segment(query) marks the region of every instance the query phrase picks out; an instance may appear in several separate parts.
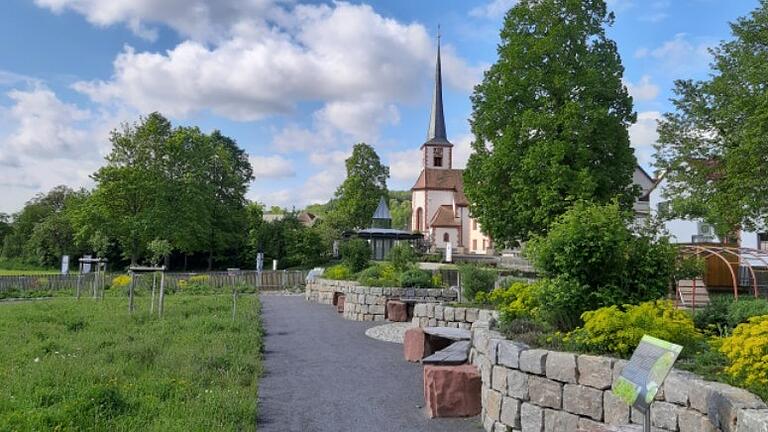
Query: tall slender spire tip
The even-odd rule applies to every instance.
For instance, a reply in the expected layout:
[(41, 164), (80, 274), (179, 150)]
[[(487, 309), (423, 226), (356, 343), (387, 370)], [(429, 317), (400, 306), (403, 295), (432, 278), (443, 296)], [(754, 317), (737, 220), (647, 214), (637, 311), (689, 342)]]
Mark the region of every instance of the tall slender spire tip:
[(427, 138), (427, 143), (450, 144), (447, 138), (444, 115), (442, 92), (441, 59), (440, 48), (441, 37), (440, 26), (438, 23), (437, 40), (437, 54), (435, 76), (435, 85), (431, 110), (430, 120)]

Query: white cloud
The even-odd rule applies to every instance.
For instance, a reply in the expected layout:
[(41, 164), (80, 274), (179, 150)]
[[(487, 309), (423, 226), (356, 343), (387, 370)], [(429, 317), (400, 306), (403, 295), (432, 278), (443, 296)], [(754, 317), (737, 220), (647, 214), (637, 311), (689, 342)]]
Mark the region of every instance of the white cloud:
[(657, 23), (662, 21), (669, 17), (668, 10), (670, 3), (668, 0), (657, 0), (655, 1), (645, 2), (643, 5), (643, 9), (638, 16), (638, 20), (651, 23)]
[(649, 75), (645, 75), (641, 77), (640, 82), (634, 84), (628, 81), (625, 82), (631, 96), (637, 101), (648, 101), (656, 99), (660, 92), (659, 86), (653, 84)]
[(646, 48), (640, 48), (635, 53), (635, 57), (641, 59), (653, 59), (659, 61), (666, 73), (677, 75), (701, 71), (706, 69), (711, 58), (708, 50), (712, 45), (712, 41), (706, 41), (692, 42), (685, 33), (678, 33), (672, 39), (665, 42), (660, 46), (652, 49)]
[(652, 164), (655, 151), (654, 146), (658, 139), (657, 122), (662, 116), (660, 112), (654, 111), (638, 112), (638, 121), (630, 127), (629, 131), (631, 144), (634, 149), (639, 164), (648, 169)]
[(14, 104), (9, 112), (12, 121), (16, 123), (17, 127), (7, 140), (8, 149), (12, 152), (36, 156), (42, 158), (51, 158), (60, 157), (77, 158), (87, 145), (91, 144), (92, 137), (90, 131), (80, 126), (85, 121), (91, 119), (92, 114), (87, 110), (80, 109), (74, 105), (61, 102), (53, 92), (46, 88), (40, 87), (27, 91), (13, 90), (8, 93), (8, 97), (12, 100)]
[(345, 178), (344, 174), (333, 170), (322, 170), (311, 176), (303, 183), (299, 186), (294, 188), (287, 188), (272, 190), (261, 188), (252, 188), (250, 195), (251, 199), (264, 203), (269, 206), (276, 205), (286, 208), (290, 208), (294, 206), (300, 208), (313, 203), (325, 203), (332, 197), (337, 187)]
[(335, 168), (343, 168), (346, 160), (351, 156), (351, 152), (339, 151), (334, 151), (330, 152), (314, 152), (310, 153), (309, 158), (310, 162), (315, 165), (326, 166), (331, 166)]
[(279, 178), (292, 177), (296, 175), (293, 165), (291, 161), (279, 155), (265, 156), (251, 155), (249, 159), (253, 169), (255, 179), (272, 178)]
[(166, 24), (185, 36), (200, 40), (216, 39), (222, 34), (227, 34), (229, 29), (254, 17), (268, 17), (274, 19), (279, 18), (270, 14), (274, 9), (274, 4), (280, 2), (271, 0), (165, 0), (161, 1), (151, 0), (35, 0), (36, 4), (57, 13), (69, 10), (82, 14), (90, 23), (100, 26), (106, 26), (123, 23), (138, 36), (152, 41), (157, 37), (157, 31), (150, 25), (158, 23)]
[(474, 17), (490, 19), (498, 19), (504, 17), (507, 11), (517, 4), (518, 0), (492, 0), (491, 2), (474, 8), (469, 11), (470, 15)]
[(422, 157), (421, 150), (417, 149), (408, 150), (390, 153), (388, 158), (391, 178), (396, 181), (409, 182), (414, 183), (419, 175), (422, 167)]

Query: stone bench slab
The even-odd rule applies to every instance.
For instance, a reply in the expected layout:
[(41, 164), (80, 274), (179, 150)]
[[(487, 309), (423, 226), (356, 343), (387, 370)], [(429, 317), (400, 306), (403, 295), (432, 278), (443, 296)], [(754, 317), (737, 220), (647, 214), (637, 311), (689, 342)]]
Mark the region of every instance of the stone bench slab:
[(427, 327), (423, 329), (425, 333), (431, 337), (436, 337), (456, 341), (467, 341), (471, 339), (471, 331), (466, 329), (457, 328), (449, 327)]
[(423, 364), (445, 365), (459, 365), (467, 363), (471, 347), (471, 343), (468, 341), (458, 341), (443, 349), (421, 360)]

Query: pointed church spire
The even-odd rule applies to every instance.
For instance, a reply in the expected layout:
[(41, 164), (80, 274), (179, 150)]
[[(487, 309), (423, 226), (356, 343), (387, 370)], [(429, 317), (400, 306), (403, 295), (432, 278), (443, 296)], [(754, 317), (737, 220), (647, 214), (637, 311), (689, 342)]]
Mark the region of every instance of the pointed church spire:
[(440, 44), (440, 28), (438, 25), (438, 34), (437, 55), (435, 77), (435, 83), (427, 141), (427, 143), (450, 144), (447, 138), (443, 108), (442, 87), (441, 67)]

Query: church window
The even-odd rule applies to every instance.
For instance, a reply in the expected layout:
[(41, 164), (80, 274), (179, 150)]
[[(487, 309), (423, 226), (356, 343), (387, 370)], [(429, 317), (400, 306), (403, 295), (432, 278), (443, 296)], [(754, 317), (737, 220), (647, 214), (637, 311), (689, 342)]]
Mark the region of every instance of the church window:
[(423, 211), (421, 207), (419, 207), (416, 212), (416, 223), (415, 225), (416, 231), (422, 231), (423, 227), (422, 225), (423, 215)]
[(761, 250), (768, 251), (768, 233), (759, 233), (758, 236), (758, 249)]
[(443, 149), (438, 147), (434, 149), (434, 153), (433, 164), (436, 167), (442, 167), (443, 153)]
[(477, 241), (478, 240), (474, 239), (472, 241), (472, 250), (477, 250)]
[(447, 243), (450, 242), (450, 237), (449, 233), (445, 232), (443, 236), (443, 241)]
[(475, 220), (473, 220), (473, 230), (476, 231), (477, 231), (477, 221)]

